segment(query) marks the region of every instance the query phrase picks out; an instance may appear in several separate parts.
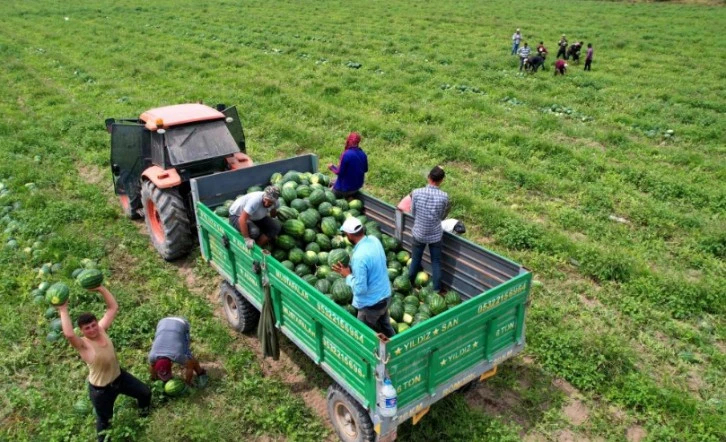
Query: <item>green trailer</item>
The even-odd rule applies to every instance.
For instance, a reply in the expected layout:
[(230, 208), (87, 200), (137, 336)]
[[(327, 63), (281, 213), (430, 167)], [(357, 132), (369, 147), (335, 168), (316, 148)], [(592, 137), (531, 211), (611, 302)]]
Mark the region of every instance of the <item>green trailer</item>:
[[(257, 246), (247, 249), (242, 236), (223, 218), (214, 213), (214, 208), (242, 193), (250, 186), (265, 186), (274, 172), (284, 173), (291, 170), (317, 172), (317, 156), (305, 155), (258, 165), (242, 170), (225, 172), (193, 179), (191, 184), (198, 225), (199, 241), (203, 258), (225, 278), (220, 291), (223, 308), (231, 325), (243, 333), (256, 328), (264, 297), (263, 282), (268, 282), (278, 328), (333, 379), (333, 383), (328, 391), (328, 413), (342, 441), (395, 440), (397, 426), (411, 417), (416, 424), (434, 403), (455, 391), (469, 388), (495, 373), (498, 365), (522, 351), (525, 343), (525, 315), (531, 282), (531, 273), (522, 266), (455, 235), (445, 233), (443, 242), (442, 283), (462, 295), (462, 303), (390, 339), (375, 332)], [(381, 231), (398, 239), (406, 250), (411, 250), (413, 218), (368, 194), (363, 194), (364, 215), (379, 223)], [(389, 376), (397, 392), (398, 411), (394, 417), (382, 417), (376, 403), (385, 376)], [(423, 266), (430, 273), (430, 264), (425, 253)]]

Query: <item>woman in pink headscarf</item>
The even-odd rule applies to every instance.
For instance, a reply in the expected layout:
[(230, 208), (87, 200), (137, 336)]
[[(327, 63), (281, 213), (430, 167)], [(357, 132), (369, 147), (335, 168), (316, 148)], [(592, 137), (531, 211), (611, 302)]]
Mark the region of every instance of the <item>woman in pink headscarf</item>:
[(333, 191), (337, 198), (350, 198), (355, 196), (363, 185), (364, 181), (364, 177), (368, 170), (368, 163), (366, 154), (359, 146), (361, 138), (359, 134), (355, 132), (351, 132), (346, 141), (345, 148), (340, 157), (339, 165), (330, 164), (329, 169), (338, 176), (332, 187)]

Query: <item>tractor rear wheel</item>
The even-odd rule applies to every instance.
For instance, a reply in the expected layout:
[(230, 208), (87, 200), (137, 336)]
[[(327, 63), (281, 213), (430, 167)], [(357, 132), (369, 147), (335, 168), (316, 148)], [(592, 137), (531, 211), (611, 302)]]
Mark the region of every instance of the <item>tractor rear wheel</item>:
[(150, 235), (152, 243), (158, 252), (165, 260), (170, 261), (184, 256), (190, 252), (193, 243), (189, 218), (183, 200), (176, 188), (160, 189), (149, 181), (145, 181), (142, 186), (142, 201), (146, 225)]
[(333, 426), (342, 442), (371, 442), (376, 440), (376, 435), (373, 424), (367, 411), (337, 383), (333, 383), (329, 388), (327, 394), (327, 407), (329, 416)]

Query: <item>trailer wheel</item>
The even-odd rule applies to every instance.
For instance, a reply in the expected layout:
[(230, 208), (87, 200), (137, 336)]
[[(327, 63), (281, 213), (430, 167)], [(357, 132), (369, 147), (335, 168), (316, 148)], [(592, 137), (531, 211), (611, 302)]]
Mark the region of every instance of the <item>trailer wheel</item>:
[(259, 311), (248, 301), (233, 287), (224, 280), (220, 287), (220, 298), (225, 315), (231, 327), (237, 331), (242, 333), (246, 333), (256, 329), (259, 321), (260, 315)]
[(159, 189), (151, 181), (145, 181), (142, 186), (142, 200), (146, 225), (150, 235), (152, 243), (158, 252), (165, 260), (170, 261), (184, 256), (190, 252), (192, 245), (192, 239), (189, 220), (184, 203), (177, 189), (172, 188), (166, 189)]
[(126, 195), (119, 195), (119, 199), (122, 210), (125, 217), (132, 220), (140, 219), (142, 217), (134, 207), (138, 207), (139, 195), (136, 196), (133, 201)]
[(332, 424), (342, 442), (372, 442), (376, 440), (376, 435), (373, 424), (366, 410), (339, 385), (334, 383), (328, 388), (327, 399), (327, 403), (328, 413)]

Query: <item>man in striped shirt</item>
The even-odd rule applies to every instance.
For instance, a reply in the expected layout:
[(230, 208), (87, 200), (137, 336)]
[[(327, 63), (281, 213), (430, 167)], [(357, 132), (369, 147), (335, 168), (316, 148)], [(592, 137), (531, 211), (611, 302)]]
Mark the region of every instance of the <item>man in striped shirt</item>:
[(442, 294), (441, 279), (441, 257), (443, 230), (440, 222), (445, 218), (449, 210), (449, 201), (447, 193), (441, 190), (440, 186), (445, 177), (445, 172), (441, 167), (435, 166), (428, 175), (428, 185), (423, 188), (415, 189), (411, 194), (411, 207), (414, 224), (412, 231), (413, 239), (412, 261), (409, 271), (409, 280), (413, 283), (418, 272), (422, 269), (421, 262), (424, 250), (428, 246), (431, 259), (433, 286), (434, 290)]
[(518, 53), (520, 58), (520, 66), (519, 70), (521, 71), (523, 68), (525, 61), (529, 56), (531, 52), (531, 48), (528, 47), (528, 43), (526, 42), (525, 42), (523, 47), (519, 49)]

